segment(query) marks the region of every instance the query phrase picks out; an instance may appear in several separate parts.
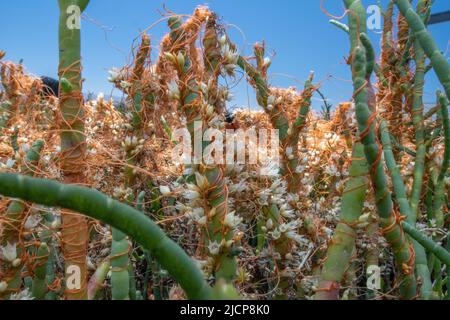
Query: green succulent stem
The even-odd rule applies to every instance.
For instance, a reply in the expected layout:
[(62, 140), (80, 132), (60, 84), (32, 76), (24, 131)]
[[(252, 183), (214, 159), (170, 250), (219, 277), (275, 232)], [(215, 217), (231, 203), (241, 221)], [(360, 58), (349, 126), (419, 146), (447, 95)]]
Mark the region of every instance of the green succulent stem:
[[(423, 188), (423, 181), (425, 170), (425, 164), (427, 148), (425, 143), (424, 122), (424, 115), (423, 117), (424, 107), (423, 98), (425, 79), (425, 54), (418, 40), (419, 39), (414, 39), (414, 60), (416, 66), (413, 89), (413, 100), (411, 112), (415, 133), (416, 152), (414, 169), (413, 174), (413, 184), (411, 190), (411, 196), (410, 203), (412, 211), (412, 215), (407, 222), (414, 224), (417, 218), (419, 204)], [(429, 11), (429, 7), (427, 4), (428, 0), (420, 0), (417, 5), (417, 10), (423, 20)]]
[(48, 290), (47, 285), (46, 279), (47, 273), (47, 264), (49, 257), (50, 253), (50, 249), (46, 243), (41, 243), (37, 251), (37, 256), (35, 261), (35, 265), (34, 276), (32, 284), (32, 294), (35, 299), (39, 300), (43, 300)]
[(448, 266), (450, 265), (450, 253), (444, 248), (435, 242), (431, 239), (424, 235), (422, 233), (406, 222), (403, 222), (402, 224), (405, 231), (409, 235), (422, 245), (426, 250), (432, 253), (443, 263)]
[(101, 221), (127, 234), (148, 250), (182, 287), (190, 299), (211, 299), (212, 289), (203, 278), (203, 274), (194, 262), (175, 242), (168, 238), (158, 226), (140, 212), (133, 208), (110, 198), (98, 191), (75, 185), (66, 185), (53, 181), (42, 179), (35, 179), (20, 175), (7, 173), (0, 173), (0, 194), (51, 207), (59, 207), (75, 211)]
[(129, 277), (130, 277), (128, 268), (129, 264), (129, 259), (130, 243), (128, 240), (127, 235), (118, 229), (113, 227), (112, 232), (111, 258), (110, 256), (111, 264), (111, 277), (112, 299), (115, 300), (129, 300)]
[(445, 183), (444, 181), (447, 174), (450, 163), (450, 124), (448, 108), (449, 104), (444, 94), (438, 92), (437, 94), (439, 103), (441, 107), (441, 115), (444, 139), (444, 150), (443, 159), (435, 185), (435, 191), (433, 208), (434, 214), (434, 218), (436, 219), (436, 223), (438, 227), (444, 227), (444, 219), (443, 206), (445, 203)]
[(440, 50), (432, 36), (428, 31), (424, 22), (421, 18), (419, 14), (415, 12), (408, 0), (393, 0), (398, 8), (407, 21), (417, 40), (427, 56), (430, 60), (434, 70), (445, 90), (447, 98), (450, 100), (450, 64)]
[[(383, 120), (380, 125), (380, 132), (385, 159), (391, 178), (394, 189), (394, 194), (399, 207), (400, 213), (405, 216), (407, 221), (413, 226), (416, 222), (416, 217), (410, 205), (410, 202), (407, 196), (406, 188), (398, 166), (397, 165), (392, 149), (392, 144), (390, 139), (390, 135), (387, 123)], [(429, 299), (433, 296), (433, 291), (430, 271), (427, 264), (427, 256), (425, 250), (417, 241), (413, 240), (412, 242), (414, 247), (415, 255), (415, 266), (417, 275), (421, 280), (422, 283), (421, 288), (421, 297), (424, 299)]]
[[(23, 201), (17, 200), (13, 200), (9, 205), (5, 213), (5, 221), (8, 223), (4, 223), (0, 245), (4, 246), (8, 244), (17, 244), (20, 238), (21, 227), (25, 214), (26, 205)], [(27, 152), (26, 154), (24, 163), (21, 170), (23, 174), (33, 176), (37, 171), (39, 161), (41, 152), (44, 146), (44, 140), (37, 140)], [(7, 280), (8, 286), (6, 291), (7, 295), (14, 293), (20, 290), (21, 282), (21, 276), (22, 262), (16, 267), (10, 269), (11, 277)], [(16, 248), (18, 257), (21, 257), (22, 253), (22, 249), (18, 247)]]
[(360, 0), (344, 0), (345, 7), (352, 13), (349, 16), (349, 30), (351, 45), (352, 74), (354, 86), (354, 95), (356, 114), (361, 140), (364, 145), (364, 150), (370, 170), (370, 175), (375, 195), (377, 209), (380, 219), (380, 226), (382, 227), (384, 236), (393, 249), (399, 276), (400, 290), (401, 296), (406, 299), (411, 299), (415, 297), (417, 288), (414, 270), (414, 255), (412, 246), (404, 234), (398, 218), (394, 212), (391, 194), (388, 187), (387, 179), (381, 161), (380, 162), (382, 150), (378, 143), (375, 133), (375, 117), (370, 107), (370, 103), (369, 98), (371, 93), (370, 82), (367, 78), (367, 53), (365, 48), (361, 45), (359, 35), (366, 32), (366, 17), (365, 10)]
[(314, 297), (317, 300), (339, 300), (340, 285), (349, 266), (351, 256), (355, 246), (356, 234), (356, 226), (362, 213), (364, 203), (366, 196), (366, 191), (369, 185), (367, 164), (364, 153), (364, 146), (360, 143), (356, 143), (353, 148), (352, 161), (349, 171), (350, 177), (346, 184), (342, 200), (340, 221), (336, 228), (332, 239), (328, 247), (326, 256), (320, 276), (318, 288)]
[[(58, 0), (60, 13), (59, 28), (59, 67), (58, 71), (61, 87), (70, 87), (70, 90), (61, 90), (59, 103), (61, 118), (60, 125), (61, 151), (61, 168), (64, 182), (71, 184), (85, 182), (85, 175), (84, 163), (86, 155), (86, 139), (84, 133), (84, 120), (85, 114), (82, 90), (81, 39), (80, 25), (81, 21), (81, 15), (89, 4), (89, 0)], [(86, 259), (88, 236), (88, 228), (86, 219), (71, 212), (62, 212), (62, 228), (63, 252), (65, 259), (65, 280), (66, 285), (65, 296), (67, 300), (83, 300), (87, 298), (86, 284), (87, 280), (87, 266)], [(75, 271), (80, 278), (74, 286), (70, 285), (71, 269)]]

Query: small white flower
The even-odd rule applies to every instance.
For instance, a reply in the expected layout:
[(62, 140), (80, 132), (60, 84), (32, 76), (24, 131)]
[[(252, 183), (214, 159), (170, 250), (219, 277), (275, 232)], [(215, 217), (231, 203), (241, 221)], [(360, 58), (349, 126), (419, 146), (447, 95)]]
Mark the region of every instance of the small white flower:
[(227, 41), (227, 37), (226, 35), (222, 35), (219, 40), (219, 43), (222, 45), (220, 46), (224, 46), (225, 45)]
[(274, 240), (278, 240), (281, 236), (281, 234), (280, 230), (277, 229), (279, 228), (276, 229), (272, 232), (270, 233), (272, 237)]
[(199, 192), (197, 191), (189, 190), (184, 193), (184, 197), (188, 200), (195, 200), (200, 198), (201, 196)]
[(120, 83), (121, 88), (126, 89), (131, 87), (131, 83), (122, 80)]
[(16, 293), (11, 295), (10, 300), (34, 300), (34, 298), (31, 293), (30, 293), (28, 289), (26, 289), (18, 293)]
[(16, 162), (16, 161), (12, 159), (8, 159), (6, 163), (6, 167), (9, 169), (13, 168)]
[(7, 245), (1, 248), (2, 255), (3, 259), (11, 263), (15, 260), (17, 259), (17, 253), (16, 244), (10, 244), (8, 241)]
[(269, 230), (273, 229), (274, 224), (272, 219), (269, 218), (266, 223), (266, 228)]
[(301, 166), (297, 166), (296, 171), (297, 174), (300, 174), (304, 172), (305, 171), (305, 167), (300, 165)]
[(160, 186), (159, 188), (162, 195), (165, 196), (169, 196), (171, 193), (171, 191), (169, 187), (167, 186)]
[(8, 283), (5, 281), (1, 281), (0, 284), (0, 293), (4, 293), (7, 289), (8, 287)]
[(175, 80), (173, 80), (169, 83), (168, 88), (168, 94), (171, 99), (179, 100), (181, 95), (180, 94), (179, 86)]
[(215, 242), (210, 242), (209, 246), (208, 244), (208, 249), (210, 253), (210, 254), (214, 256), (219, 254), (220, 250), (220, 246), (218, 242), (214, 241)]
[(293, 155), (293, 147), (289, 147), (287, 148), (286, 149), (286, 154), (288, 157), (292, 155)]
[(233, 229), (237, 227), (242, 221), (242, 218), (239, 217), (235, 215), (235, 213), (234, 211), (227, 214), (224, 221), (225, 226), (227, 226)]
[(226, 62), (226, 64), (232, 65), (236, 65), (238, 61), (239, 58), (239, 54), (236, 49), (232, 49), (229, 45), (230, 44), (226, 44), (222, 46), (222, 54)]
[(280, 208), (280, 213), (283, 217), (288, 218), (290, 219), (295, 218), (294, 211), (294, 210), (288, 208), (286, 204)]
[(199, 219), (196, 221), (199, 225), (204, 226), (207, 224), (207, 218), (208, 217), (204, 216), (203, 217)]
[(120, 74), (120, 70), (117, 68), (112, 68), (112, 69), (108, 71), (109, 76), (108, 77), (108, 81), (113, 83), (119, 78)]
[(209, 187), (209, 183), (206, 177), (198, 172), (195, 172), (196, 182), (197, 185), (200, 190), (204, 190), (208, 188)]
[(286, 233), (287, 232), (289, 228), (288, 229), (288, 225), (284, 224), (281, 224), (278, 229), (280, 229), (278, 230), (282, 233)]
[(41, 216), (37, 215), (30, 215), (26, 221), (24, 227), (26, 228), (24, 229), (30, 230), (34, 228), (39, 225), (39, 224), (41, 220)]

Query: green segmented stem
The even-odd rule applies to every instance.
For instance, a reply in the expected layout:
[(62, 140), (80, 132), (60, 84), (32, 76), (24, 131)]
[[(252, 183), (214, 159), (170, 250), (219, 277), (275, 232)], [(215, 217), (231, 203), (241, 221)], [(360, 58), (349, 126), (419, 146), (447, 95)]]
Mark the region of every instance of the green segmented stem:
[[(111, 259), (111, 288), (113, 300), (130, 300), (130, 285), (135, 274), (130, 274), (130, 264), (129, 253), (131, 244), (125, 234), (116, 228), (112, 228)], [(142, 79), (146, 63), (150, 53), (150, 38), (144, 33), (142, 36), (141, 43), (136, 55), (135, 65), (132, 72), (132, 85), (130, 91), (130, 97), (133, 102), (131, 111), (132, 115), (131, 125), (133, 137), (142, 138), (142, 116), (143, 110), (142, 87)], [(130, 151), (126, 150), (126, 158), (125, 160), (127, 164), (124, 169), (125, 173), (125, 188), (132, 188), (135, 183), (136, 176), (134, 167), (139, 164), (139, 155)], [(128, 200), (129, 203), (133, 201), (131, 196)]]
[(79, 160), (83, 160), (85, 151), (84, 124), (83, 120), (84, 114), (83, 105), (81, 69), (81, 40), (80, 29), (73, 25), (70, 25), (71, 19), (76, 19), (76, 11), (69, 10), (77, 6), (82, 13), (89, 3), (89, 0), (58, 0), (60, 12), (59, 33), (59, 46), (60, 58), (59, 73), (60, 81), (67, 80), (72, 90), (68, 92), (62, 91), (60, 101), (60, 109), (63, 120), (61, 126), (61, 143), (64, 160), (62, 166), (66, 174), (74, 173), (83, 172), (79, 168)]
[[(141, 293), (137, 291), (136, 284), (135, 269), (132, 263), (130, 262), (128, 266), (129, 282), (129, 296), (130, 300), (138, 300), (138, 297), (139, 296), (141, 296)], [(139, 299), (139, 300), (143, 300), (141, 299)]]
[[(251, 79), (256, 90), (257, 100), (259, 104), (269, 116), (272, 123), (273, 127), (279, 131), (279, 138), (284, 150), (283, 155), (284, 162), (283, 171), (287, 171), (288, 191), (294, 194), (298, 192), (301, 186), (300, 180), (300, 176), (296, 171), (298, 164), (298, 149), (299, 135), (306, 125), (306, 120), (311, 108), (311, 101), (313, 93), (315, 89), (314, 85), (312, 84), (314, 73), (310, 73), (309, 77), (305, 83), (303, 92), (302, 92), (299, 106), (297, 116), (294, 123), (290, 124), (287, 114), (283, 111), (276, 108), (268, 109), (269, 85), (265, 75), (267, 71), (262, 69), (261, 63), (258, 63), (256, 68), (246, 61), (244, 57), (239, 57), (238, 61), (238, 65), (247, 75)], [(258, 57), (263, 57), (264, 53), (264, 47), (258, 44), (255, 47), (254, 54)], [(286, 159), (286, 155), (285, 151), (289, 146), (293, 151), (294, 158), (290, 160)], [(258, 61), (263, 59), (259, 58)]]
[(135, 132), (139, 132), (142, 128), (142, 114), (143, 110), (142, 91), (142, 78), (146, 62), (150, 54), (150, 41), (149, 37), (145, 33), (142, 36), (141, 44), (137, 52), (135, 66), (133, 70), (132, 79), (131, 98), (133, 102), (132, 119), (132, 125)]
[[(5, 213), (4, 224), (2, 233), (2, 237), (0, 242), (1, 246), (5, 246), (7, 243), (14, 244), (19, 241), (22, 221), (24, 219), (26, 206), (24, 202), (17, 200), (13, 200), (8, 207)], [(22, 173), (28, 175), (34, 175), (37, 170), (41, 152), (44, 146), (44, 140), (37, 140), (27, 152), (24, 163), (22, 167)], [(7, 294), (13, 293), (19, 290), (21, 285), (21, 274), (22, 262), (19, 266), (11, 269), (11, 278), (7, 281), (8, 283)], [(17, 247), (17, 252), (19, 258), (21, 255), (21, 248)]]
[(100, 264), (90, 279), (88, 283), (88, 300), (95, 300), (100, 290), (104, 287), (104, 283), (111, 266), (111, 263), (109, 259), (107, 259)]
[(366, 51), (364, 47), (360, 45), (359, 37), (360, 33), (365, 33), (366, 29), (366, 17), (364, 8), (360, 0), (344, 0), (346, 8), (351, 12), (349, 16), (349, 31), (351, 43), (352, 71), (352, 75), (354, 86), (354, 95), (356, 114), (361, 140), (364, 145), (365, 153), (370, 170), (372, 185), (374, 189), (377, 209), (380, 218), (380, 222), (385, 238), (392, 247), (395, 257), (397, 268), (399, 270), (400, 292), (403, 298), (410, 299), (416, 296), (416, 281), (414, 273), (414, 255), (412, 247), (404, 234), (398, 219), (394, 212), (391, 194), (388, 187), (387, 180), (381, 161), (381, 150), (379, 146), (375, 135), (374, 116), (369, 106), (369, 95), (370, 91), (366, 73), (367, 59)]
[(220, 62), (222, 58), (221, 50), (218, 38), (216, 21), (217, 17), (213, 14), (208, 20), (206, 24), (204, 38), (203, 37), (204, 57), (204, 64), (210, 79), (216, 79), (219, 71), (220, 71)]
[(37, 251), (37, 255), (35, 263), (34, 275), (32, 285), (32, 294), (35, 299), (39, 300), (43, 300), (48, 290), (47, 285), (46, 279), (47, 271), (47, 263), (50, 253), (50, 249), (46, 243), (42, 243), (39, 247)]
[(444, 227), (444, 221), (443, 206), (445, 202), (445, 184), (444, 179), (447, 174), (450, 163), (450, 128), (448, 108), (449, 103), (444, 94), (438, 92), (437, 94), (439, 103), (441, 107), (441, 113), (442, 123), (444, 138), (444, 152), (443, 159), (437, 180), (435, 186), (435, 197), (433, 206), (434, 218), (436, 219), (436, 223), (438, 227)]
[[(406, 188), (398, 166), (397, 165), (392, 148), (392, 144), (390, 139), (390, 135), (387, 123), (383, 120), (380, 125), (380, 131), (385, 159), (393, 184), (395, 197), (399, 207), (400, 213), (405, 216), (408, 222), (412, 224), (416, 224), (416, 217), (410, 205), (410, 202), (407, 196)], [(421, 297), (425, 299), (430, 299), (433, 293), (433, 286), (432, 286), (430, 270), (428, 268), (426, 251), (417, 241), (412, 241), (416, 257), (415, 264), (417, 275), (422, 280), (421, 293)]]
[[(413, 91), (413, 101), (411, 111), (413, 124), (415, 131), (416, 148), (415, 163), (413, 173), (413, 182), (411, 190), (411, 196), (410, 203), (412, 211), (411, 217), (409, 217), (408, 222), (412, 224), (416, 222), (419, 204), (423, 188), (423, 181), (425, 170), (425, 161), (427, 149), (425, 142), (424, 123), (424, 119), (423, 115), (424, 109), (423, 98), (425, 79), (425, 54), (418, 39), (414, 39), (414, 51), (415, 71)], [(420, 0), (417, 5), (417, 11), (422, 20), (425, 20), (430, 10), (430, 5), (427, 0)]]
[(110, 225), (129, 235), (149, 251), (180, 285), (191, 299), (211, 299), (212, 290), (203, 277), (202, 273), (192, 259), (153, 222), (136, 209), (112, 199), (98, 191), (75, 185), (66, 185), (53, 181), (42, 179), (36, 179), (20, 175), (7, 173), (0, 173), (0, 194), (51, 207), (59, 207), (81, 213)]
[[(25, 208), (25, 203), (18, 201), (12, 201), (7, 210), (5, 216), (5, 221), (8, 221), (4, 225), (2, 234), (1, 243), (2, 246), (6, 245), (9, 241), (12, 244), (17, 242), (19, 238), (20, 225), (21, 225)], [(40, 159), (40, 154), (44, 146), (44, 140), (37, 140), (28, 151), (26, 155), (24, 163), (22, 167), (22, 173), (26, 175), (34, 175), (37, 170), (37, 166)]]
[(406, 19), (410, 27), (425, 53), (430, 60), (433, 67), (439, 79), (445, 90), (447, 98), (450, 100), (450, 65), (445, 57), (441, 52), (431, 34), (428, 32), (424, 23), (420, 16), (414, 11), (409, 1), (407, 0), (393, 0), (402, 14)]
[[(281, 112), (275, 109), (271, 110), (268, 109), (268, 100), (270, 91), (269, 86), (265, 77), (261, 71), (256, 69), (243, 57), (239, 57), (238, 62), (238, 66), (246, 73), (249, 78), (253, 80), (256, 91), (258, 104), (262, 107), (269, 116), (274, 127), (279, 130), (279, 136), (281, 144), (285, 144), (289, 137), (289, 127), (290, 127), (288, 118), (285, 112)], [(255, 56), (258, 50), (264, 50), (260, 45), (255, 45)]]
[[(274, 295), (274, 300), (284, 300), (288, 299), (287, 291), (290, 287), (290, 281), (291, 277), (282, 275), (285, 268), (286, 259), (286, 255), (290, 252), (291, 246), (291, 241), (284, 234), (280, 238), (274, 241), (276, 252), (280, 254), (280, 259), (276, 261), (277, 270), (280, 278), (276, 280), (277, 284), (277, 289)], [(267, 218), (267, 220), (270, 219), (274, 222), (274, 228), (279, 227), (282, 222), (282, 218), (280, 214), (279, 208), (273, 204), (273, 205), (261, 208)]]
[[(215, 242), (219, 244), (229, 241), (233, 238), (234, 231), (224, 225), (225, 218), (228, 213), (228, 190), (223, 175), (223, 170), (217, 166), (200, 166), (200, 173), (205, 176), (208, 181), (209, 186), (207, 194), (205, 196), (207, 208), (206, 212), (209, 219), (206, 230), (203, 230), (205, 236), (206, 246), (207, 249), (209, 244)], [(192, 143), (194, 143), (194, 138), (198, 133), (195, 132), (195, 121), (204, 122), (201, 112), (201, 98), (199, 94), (198, 84), (202, 81), (195, 73), (195, 61), (191, 61), (189, 54), (189, 43), (183, 46), (174, 46), (174, 55), (182, 54), (185, 59), (185, 65), (177, 68), (181, 92), (180, 107), (185, 113), (187, 120), (187, 127), (191, 135)], [(230, 283), (236, 276), (237, 263), (233, 248), (225, 248), (223, 245), (219, 254), (211, 257), (214, 259), (214, 273), (217, 279), (223, 279)], [(179, 16), (175, 16), (168, 20), (171, 31), (171, 39), (173, 43), (182, 43), (187, 40), (183, 38), (189, 35)], [(209, 213), (215, 209), (215, 215), (209, 218)], [(214, 84), (218, 82), (215, 78), (216, 74), (213, 73)], [(215, 19), (212, 15), (207, 19)], [(211, 58), (211, 55), (206, 54), (207, 57)]]
[(45, 296), (45, 300), (50, 300), (52, 301), (57, 299), (57, 292), (54, 290), (50, 289), (52, 285), (53, 287), (56, 278), (55, 257), (57, 253), (55, 248), (53, 244), (49, 246), (50, 251), (47, 263), (46, 272), (46, 282), (47, 286), (50, 290), (49, 289), (47, 293)]
[(296, 171), (299, 164), (298, 155), (299, 151), (298, 147), (299, 143), (299, 135), (306, 125), (306, 121), (311, 108), (311, 103), (314, 90), (313, 81), (314, 74), (312, 71), (304, 86), (304, 90), (301, 95), (300, 104), (297, 117), (291, 129), (292, 130), (287, 139), (283, 144), (285, 148), (292, 147), (294, 158), (285, 160), (287, 164), (285, 170), (287, 175), (288, 191), (294, 194), (298, 193), (301, 187), (301, 177)]
[(357, 142), (354, 146), (352, 157), (352, 163), (349, 170), (350, 175), (350, 179), (346, 184), (342, 199), (340, 223), (336, 227), (333, 237), (327, 251), (326, 258), (321, 273), (317, 292), (314, 297), (317, 300), (336, 300), (339, 298), (340, 284), (348, 267), (355, 245), (356, 232), (355, 227), (362, 212), (367, 190), (369, 183), (367, 176), (368, 172), (367, 164), (364, 154), (364, 146)]
[[(81, 61), (81, 32), (76, 20), (81, 21), (80, 15), (89, 4), (89, 0), (58, 0), (60, 13), (59, 28), (59, 67), (58, 72), (61, 83), (67, 80), (70, 91), (61, 90), (59, 103), (61, 118), (60, 125), (61, 151), (61, 168), (64, 182), (71, 184), (77, 183), (81, 184), (85, 182), (85, 168), (84, 163), (86, 156), (86, 139), (84, 133), (84, 120), (85, 114), (82, 90)], [(87, 265), (86, 261), (88, 237), (88, 226), (85, 218), (70, 212), (62, 211), (62, 231), (63, 253), (65, 260), (65, 274), (66, 284), (65, 297), (69, 300), (84, 300), (88, 297), (86, 291), (87, 273)], [(69, 285), (72, 275), (68, 272), (74, 270), (81, 278), (75, 283), (80, 283), (80, 287)]]
[(39, 232), (39, 238), (41, 242), (47, 244), (49, 252), (46, 258), (47, 262), (45, 267), (46, 269), (46, 273), (45, 280), (47, 288), (46, 287), (47, 292), (45, 295), (45, 300), (56, 300), (57, 296), (57, 292), (51, 288), (54, 286), (56, 277), (55, 270), (55, 256), (57, 253), (55, 249), (55, 246), (52, 242), (53, 236), (54, 238), (56, 232), (54, 228), (53, 224), (56, 220), (52, 213), (40, 211), (40, 213), (44, 219), (44, 229)]
[[(238, 60), (238, 65), (247, 75), (253, 81), (252, 85), (255, 87), (257, 100), (259, 104), (268, 115), (274, 128), (278, 130), (280, 140), (282, 147), (282, 157), (284, 161), (282, 172), (286, 173), (288, 185), (288, 191), (293, 194), (299, 193), (301, 185), (301, 179), (300, 175), (297, 171), (298, 161), (298, 148), (300, 133), (306, 125), (306, 120), (310, 111), (311, 103), (311, 99), (315, 88), (312, 83), (314, 74), (312, 72), (306, 82), (301, 97), (296, 119), (291, 126), (288, 116), (286, 112), (275, 107), (270, 110), (268, 101), (270, 90), (266, 75), (267, 71), (262, 64), (265, 52), (264, 46), (257, 44), (254, 47), (254, 53), (257, 58), (256, 68), (248, 62), (244, 57), (240, 56)], [(286, 237), (282, 237), (275, 242), (276, 251), (281, 255), (281, 259), (277, 261), (277, 267), (280, 272), (284, 271), (284, 267), (286, 260), (285, 256), (291, 250), (292, 241)], [(290, 277), (281, 276), (279, 280), (278, 287), (282, 294), (276, 294), (275, 298), (281, 300), (288, 299), (287, 290), (290, 286)], [(281, 220), (278, 206), (274, 206), (262, 208), (266, 217), (272, 219), (276, 228), (279, 225)], [(315, 229), (306, 227), (312, 224), (309, 217), (305, 217), (305, 225), (308, 232), (314, 237)], [(292, 148), (293, 159), (289, 159), (286, 154), (287, 148)], [(258, 243), (262, 244), (262, 238)]]
[(405, 231), (409, 235), (422, 245), (428, 251), (432, 253), (443, 263), (448, 266), (450, 265), (450, 253), (444, 248), (429, 238), (424, 235), (419, 231), (406, 222), (403, 222), (402, 225)]
[(110, 256), (111, 264), (111, 282), (112, 300), (129, 300), (129, 277), (130, 277), (128, 269), (129, 263), (129, 257), (130, 243), (125, 233), (121, 232), (118, 228), (112, 228), (112, 234), (111, 257)]

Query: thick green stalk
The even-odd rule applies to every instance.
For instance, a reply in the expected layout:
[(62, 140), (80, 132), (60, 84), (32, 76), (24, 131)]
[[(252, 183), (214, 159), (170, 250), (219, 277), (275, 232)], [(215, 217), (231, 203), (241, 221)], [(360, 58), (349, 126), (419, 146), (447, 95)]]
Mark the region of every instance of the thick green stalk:
[[(407, 221), (413, 226), (416, 222), (416, 217), (411, 207), (408, 199), (405, 185), (398, 166), (397, 165), (392, 149), (392, 145), (389, 131), (387, 123), (383, 120), (380, 125), (380, 131), (384, 154), (386, 164), (388, 168), (394, 188), (395, 197), (399, 206), (400, 213), (405, 216)], [(413, 240), (413, 244), (416, 257), (415, 266), (418, 278), (420, 278), (422, 283), (421, 290), (421, 297), (425, 299), (430, 299), (433, 293), (430, 270), (428, 268), (426, 252), (420, 244)]]
[(326, 258), (323, 266), (317, 291), (315, 295), (315, 300), (335, 300), (339, 299), (340, 284), (349, 265), (350, 260), (355, 244), (356, 232), (355, 227), (362, 212), (367, 190), (369, 183), (367, 178), (368, 170), (364, 154), (364, 148), (362, 144), (358, 143), (354, 145), (352, 157), (352, 163), (349, 171), (350, 175), (350, 179), (346, 184), (342, 199), (340, 223), (336, 227), (333, 237), (327, 251)]
[[(412, 211), (412, 215), (408, 222), (414, 224), (417, 218), (418, 208), (423, 188), (423, 180), (425, 169), (425, 161), (427, 148), (425, 144), (424, 123), (423, 113), (424, 111), (423, 97), (425, 80), (425, 54), (417, 38), (414, 41), (414, 58), (416, 67), (414, 80), (413, 93), (413, 102), (411, 111), (413, 124), (415, 129), (416, 151), (415, 162), (413, 174), (413, 183), (411, 191), (411, 196), (410, 203)], [(424, 20), (428, 11), (426, 0), (420, 0), (417, 6), (417, 10), (422, 19)]]
[[(5, 216), (5, 221), (8, 222), (4, 224), (3, 229), (1, 241), (1, 245), (4, 246), (9, 242), (12, 244), (17, 242), (19, 237), (20, 226), (22, 222), (25, 208), (25, 203), (18, 201), (12, 201), (7, 210)], [(28, 151), (26, 155), (24, 163), (22, 167), (22, 174), (27, 175), (33, 176), (37, 170), (37, 166), (40, 159), (40, 154), (44, 146), (44, 140), (37, 140)]]
[(210, 299), (212, 292), (211, 288), (205, 281), (202, 273), (192, 259), (153, 222), (137, 210), (110, 198), (98, 191), (75, 185), (64, 185), (54, 181), (31, 178), (16, 174), (0, 173), (0, 194), (51, 207), (59, 207), (81, 213), (110, 225), (129, 235), (146, 249), (150, 250), (152, 254), (180, 285), (191, 299)]
[(443, 159), (437, 180), (435, 186), (435, 192), (433, 208), (434, 214), (434, 218), (436, 219), (436, 223), (438, 227), (444, 227), (444, 221), (443, 206), (445, 202), (445, 182), (444, 180), (447, 174), (450, 163), (450, 123), (448, 109), (448, 102), (446, 98), (442, 93), (438, 92), (438, 97), (439, 103), (441, 107), (441, 114), (443, 130), (444, 138), (444, 152)]
[(43, 300), (48, 290), (47, 285), (46, 277), (47, 273), (47, 263), (50, 253), (50, 249), (46, 243), (41, 243), (37, 251), (37, 255), (36, 259), (35, 264), (34, 276), (32, 284), (32, 294), (35, 299), (39, 300)]
[[(66, 90), (60, 90), (60, 110), (61, 116), (60, 127), (61, 149), (61, 167), (63, 175), (63, 182), (71, 184), (83, 184), (85, 180), (85, 170), (86, 144), (84, 132), (84, 106), (82, 90), (81, 61), (81, 39), (80, 28), (81, 14), (87, 7), (89, 0), (58, 0), (60, 13), (59, 30), (59, 72), (60, 83), (67, 83)], [(83, 300), (87, 298), (86, 284), (87, 280), (87, 265), (86, 261), (88, 237), (88, 228), (86, 218), (68, 211), (62, 211), (62, 232), (63, 252), (65, 260), (65, 280), (66, 286), (65, 295), (68, 300)]]
[(383, 229), (383, 233), (387, 241), (392, 247), (394, 253), (399, 276), (400, 290), (402, 298), (410, 299), (416, 297), (416, 281), (414, 273), (414, 254), (412, 246), (404, 234), (401, 227), (399, 219), (394, 212), (391, 194), (388, 187), (387, 180), (382, 164), (380, 160), (382, 151), (378, 144), (375, 134), (375, 117), (369, 106), (369, 96), (370, 90), (366, 72), (367, 60), (366, 51), (364, 47), (360, 45), (359, 37), (360, 33), (365, 32), (366, 26), (364, 22), (366, 17), (364, 8), (359, 0), (344, 0), (347, 9), (351, 12), (349, 15), (349, 22), (351, 45), (352, 73), (354, 88), (354, 95), (356, 114), (361, 140), (365, 148), (365, 154), (369, 165), (372, 184), (375, 194), (376, 205), (380, 219), (380, 224)]
[(419, 42), (425, 53), (430, 60), (433, 67), (441, 83), (445, 89), (447, 99), (450, 99), (450, 65), (445, 57), (440, 50), (432, 36), (427, 30), (425, 25), (419, 14), (414, 11), (409, 1), (407, 0), (393, 0), (402, 14), (406, 19), (411, 29), (414, 33), (416, 38)]
[[(25, 214), (26, 204), (19, 200), (13, 200), (6, 211), (4, 218), (2, 236), (0, 240), (0, 245), (4, 246), (8, 244), (17, 244), (20, 238), (21, 227)], [(28, 151), (26, 154), (25, 160), (21, 170), (23, 174), (33, 176), (36, 172), (40, 157), (41, 152), (44, 146), (44, 140), (37, 140)], [(8, 283), (8, 287), (6, 291), (7, 294), (15, 293), (20, 289), (21, 283), (21, 278), (20, 276), (23, 263), (21, 263), (17, 266), (10, 269), (11, 274), (8, 273), (5, 277)], [(17, 246), (17, 256), (21, 259), (21, 248)]]
[(111, 280), (112, 300), (129, 300), (129, 274), (128, 270), (129, 258), (130, 243), (125, 233), (121, 232), (119, 229), (113, 228), (112, 231), (112, 235), (111, 258), (110, 256), (111, 264)]

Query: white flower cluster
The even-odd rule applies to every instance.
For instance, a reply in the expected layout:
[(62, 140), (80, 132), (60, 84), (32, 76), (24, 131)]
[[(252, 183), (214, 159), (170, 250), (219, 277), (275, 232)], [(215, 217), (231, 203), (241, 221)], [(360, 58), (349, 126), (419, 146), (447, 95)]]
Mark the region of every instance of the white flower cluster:
[(229, 44), (225, 35), (223, 35), (219, 40), (221, 47), (221, 51), (224, 63), (223, 64), (223, 71), (227, 74), (231, 76), (234, 75), (235, 70), (239, 59), (239, 55), (238, 51)]

